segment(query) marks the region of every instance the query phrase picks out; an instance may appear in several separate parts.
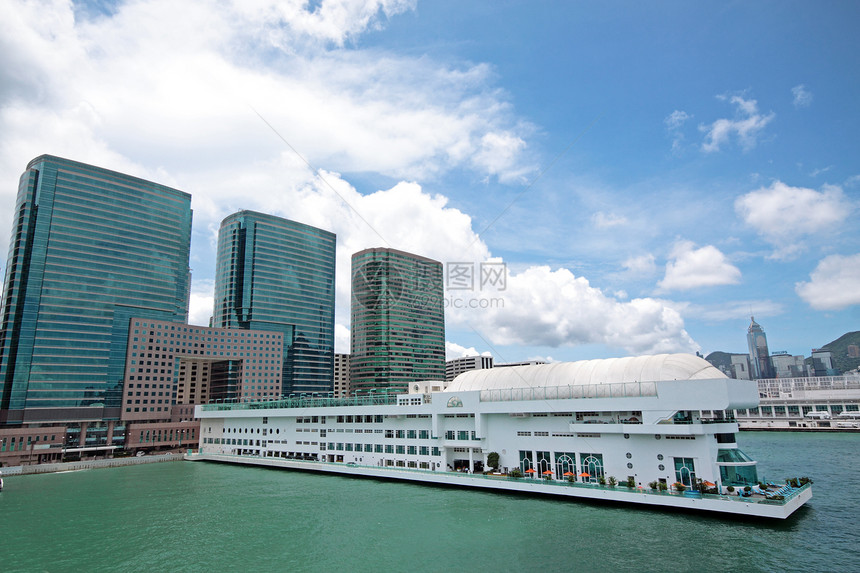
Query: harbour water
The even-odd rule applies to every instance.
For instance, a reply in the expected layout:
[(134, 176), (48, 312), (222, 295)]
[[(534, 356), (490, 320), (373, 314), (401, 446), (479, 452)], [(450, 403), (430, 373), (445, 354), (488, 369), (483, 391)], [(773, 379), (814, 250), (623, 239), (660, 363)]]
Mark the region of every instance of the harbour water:
[(657, 571), (680, 570), (721, 571), (860, 571), (858, 523), (860, 504), (857, 481), (859, 434), (739, 433), (739, 446), (759, 462), (760, 477), (779, 482), (786, 476), (811, 476), (815, 481), (813, 500), (785, 522), (751, 521), (693, 513), (680, 513), (618, 505), (600, 505), (551, 499), (208, 463), (173, 462), (52, 474), (5, 477), (6, 487), (0, 495), (0, 567), (4, 571), (447, 571), (470, 570), (588, 571)]

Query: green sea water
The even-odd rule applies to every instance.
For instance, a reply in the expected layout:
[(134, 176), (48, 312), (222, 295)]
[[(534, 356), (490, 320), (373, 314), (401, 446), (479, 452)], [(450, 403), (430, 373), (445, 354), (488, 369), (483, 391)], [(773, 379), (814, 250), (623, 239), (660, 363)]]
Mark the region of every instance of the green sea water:
[(468, 571), (860, 571), (858, 475), (860, 434), (740, 433), (739, 446), (759, 462), (761, 476), (778, 481), (787, 476), (809, 475), (815, 480), (813, 500), (786, 522), (760, 521), (496, 493), (199, 462), (175, 462), (5, 478), (6, 486), (0, 497), (0, 571)]

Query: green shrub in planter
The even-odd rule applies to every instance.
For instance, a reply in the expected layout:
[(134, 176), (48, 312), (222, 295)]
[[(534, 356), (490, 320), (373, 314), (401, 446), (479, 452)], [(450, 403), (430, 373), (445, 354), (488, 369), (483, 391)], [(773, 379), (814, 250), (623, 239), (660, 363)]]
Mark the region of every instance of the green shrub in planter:
[(634, 489), (636, 486), (636, 482), (634, 477), (630, 476), (627, 480), (626, 482), (626, 486), (631, 489)]
[(727, 487), (727, 491), (730, 493), (733, 493), (735, 490), (734, 486), (730, 485)]
[[(606, 479), (605, 477), (601, 475), (598, 479), (598, 483), (601, 485), (606, 485)], [(612, 479), (614, 479), (613, 477)]]

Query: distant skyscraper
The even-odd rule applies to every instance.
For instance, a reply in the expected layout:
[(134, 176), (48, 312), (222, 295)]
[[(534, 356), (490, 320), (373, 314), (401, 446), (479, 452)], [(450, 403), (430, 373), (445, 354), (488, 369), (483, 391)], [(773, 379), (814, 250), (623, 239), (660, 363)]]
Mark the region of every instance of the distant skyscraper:
[(216, 271), (214, 327), (283, 332), (284, 336), (284, 352), (282, 390), (284, 394), (299, 392), (328, 392), (332, 390), (334, 338), (335, 258), (336, 237), (333, 233), (286, 219), (250, 211), (240, 211), (224, 219), (219, 232)]
[(20, 180), (7, 265), (0, 321), (0, 422), (8, 424), (54, 422), (119, 420), (130, 318), (134, 316), (180, 322), (187, 320), (189, 284), (189, 251), (192, 215), (188, 193), (108, 170), (44, 154), (30, 162)]
[(386, 388), (406, 392), (410, 381), (445, 380), (445, 354), (442, 264), (434, 260), (392, 249), (372, 248), (353, 254), (352, 262), (350, 389), (353, 393), (378, 388)]
[(773, 374), (767, 342), (766, 335), (761, 326), (754, 321), (754, 317), (751, 316), (751, 323), (748, 329), (748, 333), (747, 337), (751, 366), (752, 379), (772, 378)]

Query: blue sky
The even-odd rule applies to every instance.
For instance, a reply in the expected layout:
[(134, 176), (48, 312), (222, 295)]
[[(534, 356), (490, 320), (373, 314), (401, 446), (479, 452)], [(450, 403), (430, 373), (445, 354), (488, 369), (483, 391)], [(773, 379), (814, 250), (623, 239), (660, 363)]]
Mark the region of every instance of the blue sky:
[[(11, 214), (18, 178), (29, 159), (47, 152), (137, 175), (193, 193), (192, 321), (203, 324), (211, 311), (214, 238), (220, 219), (240, 208), (261, 210), (332, 230), (338, 234), (337, 350), (349, 350), (349, 255), (366, 247), (391, 246), (451, 263), (506, 263), (506, 287), (447, 291), (449, 355), (490, 351), (499, 362), (539, 358), (570, 360), (660, 352), (743, 351), (751, 311), (768, 334), (771, 349), (801, 354), (860, 327), (860, 167), (857, 163), (860, 101), (856, 2), (735, 2), (414, 2), (407, 0), (206, 2), (182, 4), (160, 0), (82, 3), (10, 0), (0, 6), (0, 164), (0, 200)], [(11, 219), (0, 220), (0, 245), (5, 253)]]

